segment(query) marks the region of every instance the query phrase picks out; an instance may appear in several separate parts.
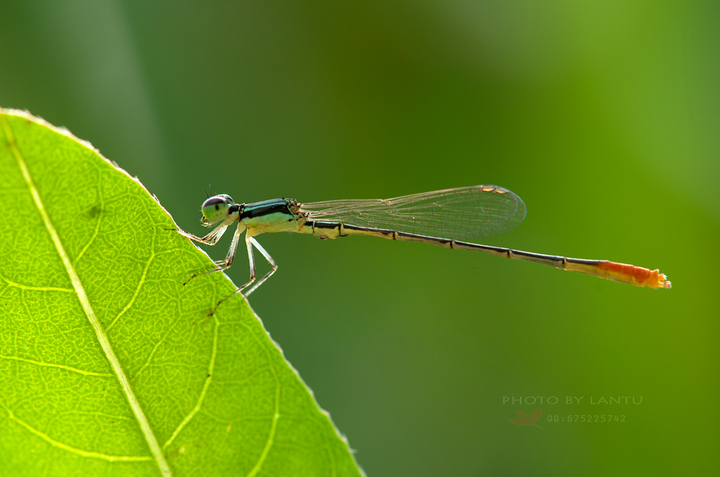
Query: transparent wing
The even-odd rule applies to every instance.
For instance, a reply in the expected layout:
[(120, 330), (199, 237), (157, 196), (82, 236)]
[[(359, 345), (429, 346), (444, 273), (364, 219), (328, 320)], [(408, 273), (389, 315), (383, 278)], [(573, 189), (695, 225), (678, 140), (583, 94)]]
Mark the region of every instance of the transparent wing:
[(452, 239), (464, 241), (500, 234), (513, 228), (523, 220), (526, 214), (526, 209), (522, 200), (514, 193), (501, 187), (490, 185), (473, 186), (429, 192), (388, 199), (346, 200), (336, 200), (299, 204), (302, 210), (309, 215), (308, 220), (340, 223), (364, 227), (393, 230), (428, 236)]

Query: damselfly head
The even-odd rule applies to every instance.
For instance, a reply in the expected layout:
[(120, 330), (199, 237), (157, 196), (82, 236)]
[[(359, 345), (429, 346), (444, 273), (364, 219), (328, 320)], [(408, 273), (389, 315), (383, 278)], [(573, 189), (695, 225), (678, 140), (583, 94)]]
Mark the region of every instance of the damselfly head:
[(235, 203), (229, 195), (221, 194), (208, 198), (202, 205), (201, 211), (203, 215), (201, 222), (205, 225), (209, 225), (224, 220), (227, 216), (229, 207)]

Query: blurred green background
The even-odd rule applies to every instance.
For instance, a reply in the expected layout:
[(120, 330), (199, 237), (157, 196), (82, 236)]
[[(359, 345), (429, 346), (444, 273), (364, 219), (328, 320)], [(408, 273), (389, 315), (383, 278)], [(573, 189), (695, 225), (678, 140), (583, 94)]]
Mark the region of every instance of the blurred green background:
[[(483, 183), (505, 186), (524, 198), (529, 214), (523, 225), (486, 243), (581, 258), (602, 258), (660, 269), (674, 282), (673, 290), (654, 291), (479, 254), (360, 237), (328, 241), (286, 234), (259, 237), (281, 269), (251, 297), (251, 305), (357, 453), (357, 459), (369, 476), (508, 475), (709, 475), (717, 466), (718, 433), (713, 417), (718, 397), (718, 301), (716, 297), (720, 228), (720, 3), (685, 1), (415, 1), (315, 2), (307, 1), (3, 2), (0, 34), (0, 105), (27, 110), (82, 137), (143, 182), (185, 230), (201, 234), (199, 208), (208, 186), (246, 202), (285, 196), (308, 201), (344, 198), (380, 198)], [(625, 423), (548, 422), (548, 416), (624, 414)], [(540, 428), (509, 424), (508, 420), (541, 408)], [(244, 283), (248, 274), (243, 256), (228, 274), (237, 284)], [(589, 404), (629, 395), (641, 404)], [(228, 238), (210, 255), (223, 258)], [(538, 403), (540, 397), (557, 396), (558, 404)], [(583, 397), (579, 404), (566, 404), (566, 397)]]

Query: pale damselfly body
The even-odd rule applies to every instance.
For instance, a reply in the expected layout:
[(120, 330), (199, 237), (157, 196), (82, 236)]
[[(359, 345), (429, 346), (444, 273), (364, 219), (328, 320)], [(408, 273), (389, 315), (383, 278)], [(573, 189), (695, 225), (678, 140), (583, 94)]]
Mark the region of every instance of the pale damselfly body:
[[(394, 240), (426, 243), (450, 248), (483, 252), (503, 257), (538, 263), (570, 271), (575, 271), (623, 283), (654, 288), (671, 288), (671, 283), (660, 271), (604, 260), (579, 259), (523, 251), (474, 243), (471, 240), (503, 233), (513, 228), (525, 219), (526, 209), (522, 200), (510, 190), (491, 185), (479, 185), (416, 194), (389, 199), (339, 200), (305, 203), (283, 198), (247, 204), (236, 204), (229, 195), (218, 195), (208, 198), (202, 205), (202, 224), (209, 227), (218, 224), (211, 232), (202, 237), (178, 230), (183, 235), (194, 241), (214, 246), (231, 224), (239, 222), (226, 258), (215, 263), (216, 268), (192, 276), (189, 280), (203, 274), (226, 270), (232, 265), (242, 233), (246, 231), (245, 238), (250, 270), (250, 280), (219, 303), (240, 292), (247, 297), (275, 272), (278, 266), (269, 254), (254, 237), (263, 233), (290, 232), (313, 235), (323, 239), (332, 239), (354, 235), (372, 236)], [(271, 265), (271, 270), (256, 282), (253, 246), (257, 249)]]

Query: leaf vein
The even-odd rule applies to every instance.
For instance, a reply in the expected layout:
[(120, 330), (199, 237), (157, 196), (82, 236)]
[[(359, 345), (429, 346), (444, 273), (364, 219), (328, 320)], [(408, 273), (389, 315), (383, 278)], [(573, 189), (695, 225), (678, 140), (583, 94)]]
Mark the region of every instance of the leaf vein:
[(14, 282), (6, 278), (1, 278), (7, 282), (9, 287), (13, 287), (25, 290), (38, 291), (51, 291), (68, 292), (72, 293), (76, 291), (68, 288), (56, 287), (41, 287), (24, 285), (19, 283)]
[(153, 459), (149, 456), (119, 456), (87, 451), (73, 447), (56, 440), (44, 433), (38, 430), (16, 417), (13, 412), (3, 405), (10, 419), (16, 422), (31, 433), (45, 441), (49, 444), (53, 446), (64, 450), (84, 457), (100, 459), (112, 462), (126, 462), (149, 461)]
[(151, 264), (156, 256), (153, 245), (151, 255), (146, 262), (142, 275), (137, 285), (134, 293), (127, 304), (110, 324), (107, 326), (106, 330), (108, 333), (114, 325), (132, 306), (135, 302), (144, 284), (146, 283), (148, 271)]
[(52, 367), (66, 370), (84, 375), (90, 376), (109, 377), (114, 376), (109, 373), (100, 373), (89, 371), (87, 371), (69, 366), (64, 365), (55, 363), (49, 363), (13, 356), (0, 355), (0, 358), (3, 359), (14, 360), (28, 363), (46, 367)]
[(203, 388), (194, 407), (193, 408), (177, 427), (168, 440), (163, 446), (163, 452), (167, 449), (182, 430), (193, 418), (200, 410), (213, 376), (217, 354), (218, 336), (219, 323), (218, 319), (214, 317), (215, 324), (214, 331), (213, 344), (210, 362), (208, 366), (207, 377), (204, 383)]
[(99, 234), (100, 226), (102, 222), (103, 214), (99, 212), (97, 223), (93, 234), (86, 244), (75, 259), (74, 264), (78, 263), (85, 253), (94, 242)]
[(261, 469), (263, 464), (266, 459), (273, 444), (278, 421), (280, 417), (279, 409), (280, 393), (280, 383), (275, 366), (272, 365), (272, 358), (269, 351), (265, 345), (259, 341), (255, 333), (250, 330), (247, 324), (243, 323), (242, 326), (249, 330), (257, 344), (265, 351), (268, 361), (271, 370), (276, 384), (275, 397), (275, 407), (272, 419), (270, 431), (266, 443), (260, 456), (256, 464), (247, 475), (247, 477), (254, 477)]

